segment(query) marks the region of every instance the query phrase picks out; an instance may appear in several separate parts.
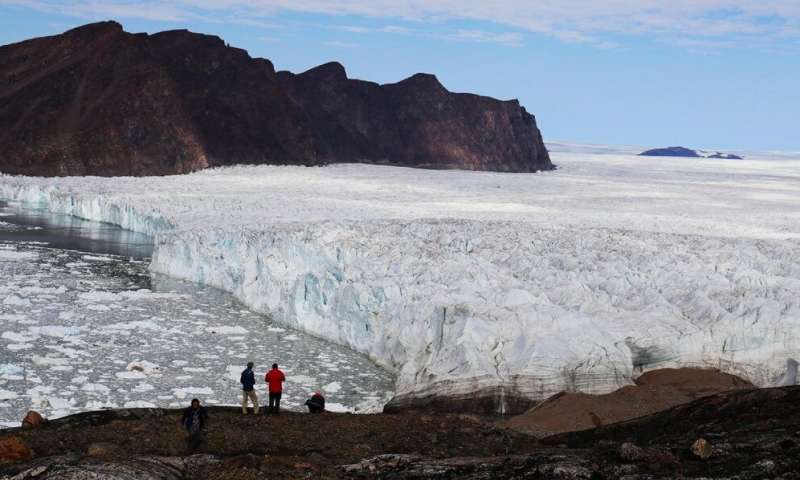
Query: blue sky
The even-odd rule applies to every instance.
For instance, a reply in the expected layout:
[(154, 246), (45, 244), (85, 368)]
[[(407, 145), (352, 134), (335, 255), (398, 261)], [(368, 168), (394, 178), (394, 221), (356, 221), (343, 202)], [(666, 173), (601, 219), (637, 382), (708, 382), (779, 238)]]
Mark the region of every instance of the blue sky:
[(301, 71), (333, 59), (344, 63), (350, 76), (384, 83), (397, 81), (417, 72), (435, 73), (449, 90), (473, 92), (505, 99), (517, 98), (536, 116), (546, 140), (651, 146), (680, 145), (731, 150), (769, 150), (800, 151), (800, 137), (797, 119), (800, 103), (800, 0), (351, 0), (182, 0), (170, 2), (137, 2), (114, 0), (0, 0), (0, 45), (59, 32), (94, 20), (116, 19), (130, 32), (151, 32), (179, 28), (218, 35), (231, 44), (248, 50), (252, 56), (270, 58), (278, 69)]

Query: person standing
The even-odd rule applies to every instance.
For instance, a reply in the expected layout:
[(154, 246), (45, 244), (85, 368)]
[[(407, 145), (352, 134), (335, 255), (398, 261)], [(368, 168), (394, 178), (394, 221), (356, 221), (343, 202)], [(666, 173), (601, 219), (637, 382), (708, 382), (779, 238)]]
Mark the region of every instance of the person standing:
[(254, 362), (248, 362), (247, 367), (241, 374), (240, 381), (242, 385), (242, 413), (247, 416), (248, 410), (248, 399), (253, 404), (255, 416), (259, 414), (259, 407), (258, 398), (254, 388), (255, 382), (255, 376), (253, 370)]
[(282, 396), (282, 384), (285, 380), (285, 374), (278, 368), (278, 364), (274, 363), (271, 370), (265, 375), (265, 380), (268, 384), (269, 406), (268, 411), (270, 412), (279, 413), (281, 394)]
[(205, 408), (200, 405), (200, 400), (195, 398), (191, 402), (191, 406), (184, 410), (182, 419), (182, 423), (189, 434), (188, 443), (189, 454), (195, 452), (201, 443), (203, 434), (207, 421), (207, 414)]

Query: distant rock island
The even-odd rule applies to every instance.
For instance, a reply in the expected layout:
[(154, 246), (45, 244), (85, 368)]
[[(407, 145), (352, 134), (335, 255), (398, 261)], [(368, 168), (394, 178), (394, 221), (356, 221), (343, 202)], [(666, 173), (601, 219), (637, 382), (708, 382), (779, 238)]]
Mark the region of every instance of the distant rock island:
[(674, 147), (671, 147), (652, 149), (641, 153), (640, 156), (680, 157), (703, 158), (726, 159), (742, 159), (743, 157), (737, 155), (718, 152), (708, 152), (700, 150), (694, 150), (683, 147), (678, 146)]
[(512, 172), (533, 172), (553, 168), (534, 117), (515, 100), (503, 101), (476, 95), (450, 92), (432, 75), (418, 74), (397, 83), (384, 85), (348, 78), (342, 64), (329, 63), (300, 74), (276, 72), (270, 60), (251, 58), (246, 51), (229, 46), (218, 37), (177, 30), (152, 34), (128, 34), (117, 22), (101, 22), (80, 27), (55, 36), (39, 38), (0, 47), (0, 172), (44, 176), (83, 175), (156, 175), (185, 173), (209, 167), (237, 164), (317, 165), (344, 162), (360, 162), (430, 168), (450, 168)]

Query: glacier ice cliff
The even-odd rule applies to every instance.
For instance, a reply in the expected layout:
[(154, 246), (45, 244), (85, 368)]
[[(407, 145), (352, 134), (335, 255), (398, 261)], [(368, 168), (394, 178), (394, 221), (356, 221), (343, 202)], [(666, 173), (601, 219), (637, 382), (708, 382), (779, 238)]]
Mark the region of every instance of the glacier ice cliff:
[(510, 413), (562, 390), (605, 393), (630, 383), (641, 371), (667, 367), (716, 367), (764, 387), (797, 380), (790, 367), (800, 352), (800, 218), (792, 213), (800, 195), (792, 186), (800, 178), (800, 160), (705, 161), (687, 166), (677, 161), (651, 161), (623, 155), (559, 154), (560, 172), (541, 175), (513, 175), (467, 172), (432, 172), (390, 167), (351, 165), (321, 168), (285, 167), (235, 167), (176, 177), (40, 179), (0, 176), (0, 198), (45, 203), (55, 211), (112, 223), (157, 237), (151, 270), (229, 290), (251, 308), (284, 323), (360, 351), (397, 374), (397, 395), (390, 408), (448, 400), (480, 409)]

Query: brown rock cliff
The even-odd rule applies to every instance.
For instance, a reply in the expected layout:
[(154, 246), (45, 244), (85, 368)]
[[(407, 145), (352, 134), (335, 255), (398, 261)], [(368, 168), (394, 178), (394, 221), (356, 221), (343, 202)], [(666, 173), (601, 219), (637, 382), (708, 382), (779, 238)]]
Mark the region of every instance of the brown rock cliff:
[(348, 79), (341, 64), (329, 63), (298, 75), (276, 71), (268, 60), (252, 58), (243, 50), (227, 46), (220, 38), (178, 30), (149, 35), (126, 33), (117, 22), (102, 22), (77, 28), (61, 34), (0, 47), (0, 172), (32, 175), (155, 175), (185, 173), (209, 167), (234, 164), (293, 164), (316, 165), (340, 162), (368, 162), (420, 167), (529, 172), (553, 168), (534, 119), (515, 101), (503, 102), (486, 97), (448, 92), (433, 76), (419, 74), (395, 84), (384, 85)]

